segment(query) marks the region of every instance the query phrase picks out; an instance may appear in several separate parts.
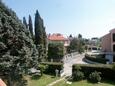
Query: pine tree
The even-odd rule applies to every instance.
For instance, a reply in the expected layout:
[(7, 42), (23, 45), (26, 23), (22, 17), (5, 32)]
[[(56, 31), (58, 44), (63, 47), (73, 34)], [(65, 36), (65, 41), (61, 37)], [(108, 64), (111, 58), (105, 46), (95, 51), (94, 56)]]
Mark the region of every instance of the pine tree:
[(33, 26), (31, 16), (29, 14), (29, 24), (28, 24), (30, 32), (33, 38)]
[(23, 23), (28, 30), (28, 25), (26, 21), (26, 19), (27, 18), (23, 17)]

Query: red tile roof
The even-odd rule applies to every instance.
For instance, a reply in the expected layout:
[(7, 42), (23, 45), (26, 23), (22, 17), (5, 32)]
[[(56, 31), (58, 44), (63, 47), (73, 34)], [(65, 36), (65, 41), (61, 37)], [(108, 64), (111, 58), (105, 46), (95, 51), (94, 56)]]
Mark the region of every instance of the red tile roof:
[(53, 34), (48, 36), (48, 39), (51, 40), (58, 41), (62, 41), (67, 40), (62, 34), (56, 33), (58, 34)]
[(6, 86), (6, 85), (2, 80), (1, 78), (0, 80), (0, 86)]

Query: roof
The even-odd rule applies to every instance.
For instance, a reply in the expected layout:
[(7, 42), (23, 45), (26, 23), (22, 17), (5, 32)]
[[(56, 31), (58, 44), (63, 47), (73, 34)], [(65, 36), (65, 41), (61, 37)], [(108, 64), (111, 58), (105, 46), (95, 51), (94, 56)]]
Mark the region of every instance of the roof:
[(2, 79), (0, 79), (0, 86), (6, 86), (6, 85)]
[(66, 38), (62, 35), (63, 34), (58, 33), (50, 35), (48, 37), (49, 40), (58, 41), (63, 41), (68, 39)]
[(115, 32), (115, 28), (114, 28), (109, 31), (111, 32)]

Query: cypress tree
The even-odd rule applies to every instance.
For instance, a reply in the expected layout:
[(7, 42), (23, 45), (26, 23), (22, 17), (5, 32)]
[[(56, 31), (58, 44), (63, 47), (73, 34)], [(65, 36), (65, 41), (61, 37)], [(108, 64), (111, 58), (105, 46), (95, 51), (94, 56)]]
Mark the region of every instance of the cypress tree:
[(27, 29), (28, 27), (28, 23), (27, 25), (26, 19), (27, 18), (23, 17), (23, 24), (24, 24)]
[(35, 16), (35, 43), (39, 51), (39, 57), (42, 59), (40, 60), (44, 60), (46, 57), (46, 34), (44, 25), (43, 20), (40, 16), (38, 11), (37, 9)]
[(30, 32), (33, 38), (33, 26), (31, 16), (29, 14), (29, 24), (28, 24)]
[(35, 16), (35, 43), (36, 45), (40, 45), (43, 44), (43, 31), (41, 18), (37, 9)]
[(47, 41), (47, 37), (45, 29), (45, 26), (43, 29), (43, 37), (44, 47), (46, 50)]

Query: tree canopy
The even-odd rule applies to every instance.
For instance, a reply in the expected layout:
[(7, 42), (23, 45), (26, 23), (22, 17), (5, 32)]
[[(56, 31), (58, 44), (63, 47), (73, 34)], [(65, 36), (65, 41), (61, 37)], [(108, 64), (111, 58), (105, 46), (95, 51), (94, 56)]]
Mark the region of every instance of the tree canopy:
[[(4, 74), (8, 74), (8, 79), (13, 82), (13, 80), (19, 80), (20, 75), (26, 73), (26, 70), (29, 68), (36, 67), (34, 68), (38, 67), (38, 52), (35, 45), (34, 44), (33, 40), (29, 31), (22, 23), (18, 18), (15, 13), (15, 12), (8, 8), (0, 1), (0, 72)], [(15, 85), (10, 83), (8, 86), (13, 86)], [(16, 85), (18, 86), (22, 86), (24, 85)], [(22, 83), (18, 81), (19, 83), (20, 84)], [(19, 74), (19, 78), (18, 76)]]

